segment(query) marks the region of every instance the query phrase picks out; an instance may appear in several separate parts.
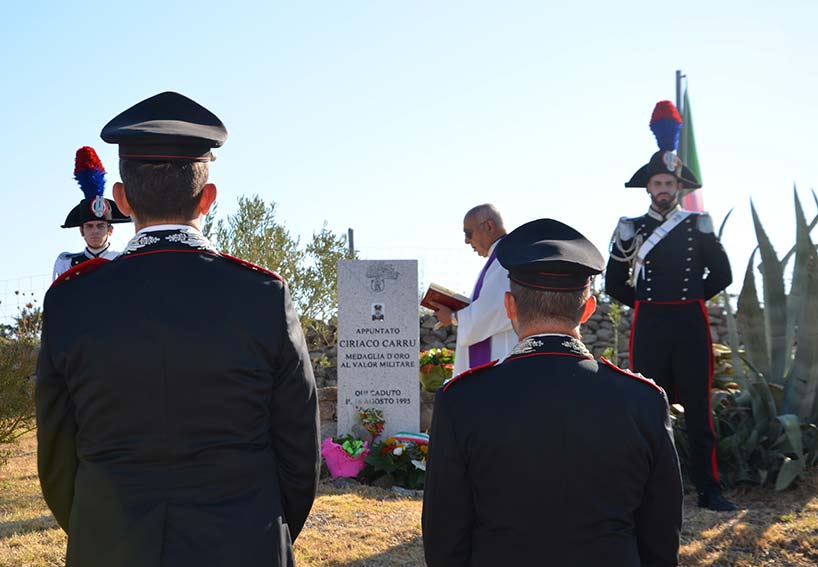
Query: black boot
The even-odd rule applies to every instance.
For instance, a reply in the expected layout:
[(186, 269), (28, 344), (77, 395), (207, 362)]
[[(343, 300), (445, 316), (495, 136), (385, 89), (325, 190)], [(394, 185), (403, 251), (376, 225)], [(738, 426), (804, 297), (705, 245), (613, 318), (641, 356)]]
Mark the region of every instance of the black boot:
[(698, 494), (698, 506), (701, 507), (716, 511), (734, 511), (737, 509), (736, 505), (724, 497), (719, 489), (715, 488)]

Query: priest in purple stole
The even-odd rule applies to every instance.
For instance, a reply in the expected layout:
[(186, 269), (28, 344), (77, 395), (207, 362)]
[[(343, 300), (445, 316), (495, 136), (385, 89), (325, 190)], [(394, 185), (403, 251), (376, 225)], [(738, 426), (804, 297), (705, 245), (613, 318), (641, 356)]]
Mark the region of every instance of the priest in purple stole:
[(503, 302), (504, 293), (509, 290), (508, 272), (496, 260), (496, 246), (506, 233), (501, 215), (494, 205), (484, 204), (473, 208), (464, 216), (463, 227), (465, 243), (470, 245), (477, 254), (488, 259), (477, 279), (469, 306), (455, 312), (438, 303), (436, 315), (441, 324), (458, 324), (457, 342), (453, 374), (457, 375), (469, 369), (506, 356), (517, 342), (517, 337), (506, 314)]

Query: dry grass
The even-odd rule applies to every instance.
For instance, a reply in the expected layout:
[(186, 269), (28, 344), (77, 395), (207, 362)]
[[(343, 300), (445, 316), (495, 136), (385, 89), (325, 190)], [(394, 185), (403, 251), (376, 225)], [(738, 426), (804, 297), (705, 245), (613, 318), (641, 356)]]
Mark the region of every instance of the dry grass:
[[(745, 509), (735, 513), (717, 513), (697, 508), (691, 496), (686, 499), (681, 565), (692, 567), (814, 567), (818, 562), (818, 471), (814, 470), (796, 489), (783, 493), (757, 489), (729, 494)], [(420, 521), (421, 499), (402, 497), (387, 491), (367, 487), (344, 489), (324, 484), (306, 526), (295, 546), (298, 565), (302, 567), (398, 567), (423, 565)], [(0, 567), (47, 567), (62, 566), (66, 538), (53, 519), (41, 498), (36, 474), (35, 439), (29, 434), (14, 452), (7, 466), (0, 470)]]

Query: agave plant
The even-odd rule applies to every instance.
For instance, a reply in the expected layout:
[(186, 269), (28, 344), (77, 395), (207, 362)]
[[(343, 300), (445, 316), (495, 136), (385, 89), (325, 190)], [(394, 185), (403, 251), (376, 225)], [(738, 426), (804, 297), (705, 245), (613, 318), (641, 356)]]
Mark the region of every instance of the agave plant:
[[(763, 483), (775, 477), (775, 489), (781, 490), (787, 487), (818, 459), (818, 428), (814, 425), (818, 419), (818, 255), (809, 234), (818, 222), (818, 215), (809, 225), (795, 191), (796, 244), (783, 260), (779, 260), (752, 203), (751, 208), (758, 246), (750, 256), (738, 302), (738, 315), (734, 317), (729, 300), (725, 299), (733, 360), (734, 378), (742, 390), (737, 395), (719, 398), (716, 408), (716, 423), (719, 430), (719, 449), (724, 459), (732, 462), (733, 480)], [(755, 275), (756, 252), (761, 258), (763, 304), (759, 301)], [(795, 258), (789, 295), (785, 290), (784, 274), (787, 262), (793, 254)], [(743, 349), (739, 348), (738, 331), (743, 338)], [(813, 191), (813, 196), (818, 206), (818, 198)]]

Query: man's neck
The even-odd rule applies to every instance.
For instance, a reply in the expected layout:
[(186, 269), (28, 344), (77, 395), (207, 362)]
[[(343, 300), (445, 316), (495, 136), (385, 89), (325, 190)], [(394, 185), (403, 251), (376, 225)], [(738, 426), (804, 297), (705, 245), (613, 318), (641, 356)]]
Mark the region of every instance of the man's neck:
[(680, 206), (678, 203), (674, 203), (673, 205), (667, 208), (662, 210), (658, 209), (652, 204), (649, 208), (649, 212), (650, 216), (657, 218), (665, 219), (671, 214), (680, 208)]
[(177, 219), (173, 219), (150, 221), (143, 224), (136, 219), (134, 219), (135, 231), (136, 232), (152, 227), (163, 225), (184, 225), (189, 226), (201, 232), (200, 224), (200, 218), (190, 219), (183, 220)]
[(95, 255), (97, 255), (104, 251), (110, 246), (110, 242), (106, 242), (106, 244), (99, 248), (93, 248), (87, 245), (86, 244), (86, 249), (91, 253)]
[(581, 339), (580, 329), (580, 325), (572, 326), (568, 323), (562, 324), (558, 321), (550, 321), (548, 322), (531, 324), (520, 328), (517, 333), (520, 340), (536, 335), (551, 334), (567, 335), (577, 339)]

